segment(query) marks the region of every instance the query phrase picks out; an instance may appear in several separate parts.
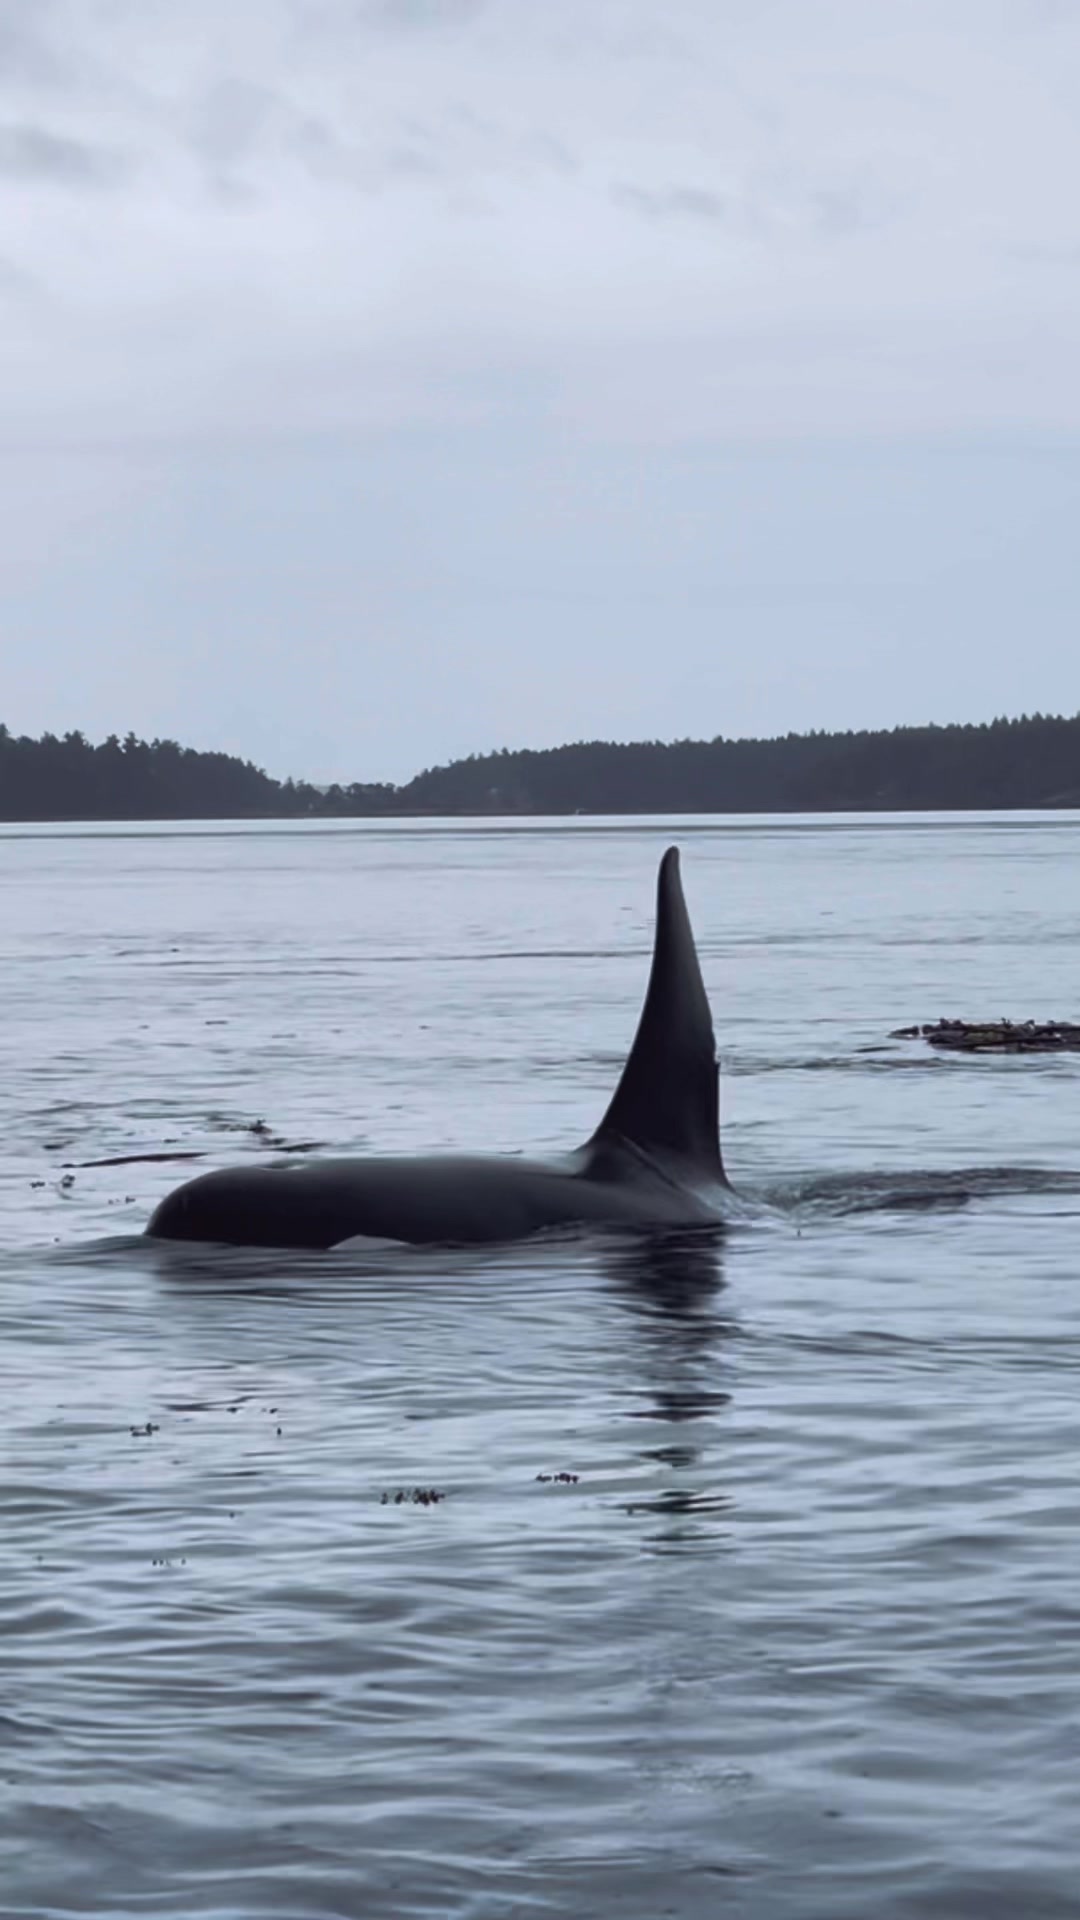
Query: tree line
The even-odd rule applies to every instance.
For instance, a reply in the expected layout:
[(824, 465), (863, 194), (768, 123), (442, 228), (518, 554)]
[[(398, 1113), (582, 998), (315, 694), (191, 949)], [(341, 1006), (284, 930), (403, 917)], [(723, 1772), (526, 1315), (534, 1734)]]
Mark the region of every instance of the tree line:
[(147, 742), (130, 733), (122, 740), (114, 734), (95, 746), (78, 731), (58, 737), (47, 732), (38, 739), (16, 736), (0, 723), (0, 818), (7, 820), (94, 819), (110, 820), (281, 817), (379, 811), (381, 797), (392, 798), (394, 787), (335, 787), (326, 792), (308, 783), (273, 778), (251, 762), (225, 753), (197, 751), (169, 739)]
[(205, 818), (408, 815), (715, 813), (1080, 807), (1080, 718), (1037, 715), (982, 723), (835, 733), (819, 731), (776, 738), (634, 743), (584, 742), (543, 750), (500, 750), (425, 770), (403, 785), (358, 782), (321, 788), (302, 781), (275, 779), (250, 762), (221, 752), (201, 752), (169, 740), (143, 741), (131, 733), (93, 745), (78, 732), (29, 739), (0, 726), (0, 817), (7, 820)]

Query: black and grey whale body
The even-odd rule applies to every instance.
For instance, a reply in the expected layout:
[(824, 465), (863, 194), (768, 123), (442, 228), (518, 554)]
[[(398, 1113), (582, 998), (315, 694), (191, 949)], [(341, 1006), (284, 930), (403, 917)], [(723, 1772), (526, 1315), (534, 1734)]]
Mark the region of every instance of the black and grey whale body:
[(566, 1156), (536, 1161), (509, 1155), (448, 1155), (330, 1158), (270, 1168), (234, 1168), (204, 1174), (177, 1189), (156, 1208), (146, 1231), (157, 1238), (282, 1248), (329, 1249), (357, 1239), (424, 1245), (511, 1241), (554, 1228), (578, 1226), (694, 1227), (722, 1221), (729, 1192), (721, 1156), (718, 1119), (718, 1071), (711, 1015), (681, 886), (677, 848), (670, 848), (660, 864), (653, 963), (637, 1033), (613, 1099), (597, 1131), (585, 1145)]

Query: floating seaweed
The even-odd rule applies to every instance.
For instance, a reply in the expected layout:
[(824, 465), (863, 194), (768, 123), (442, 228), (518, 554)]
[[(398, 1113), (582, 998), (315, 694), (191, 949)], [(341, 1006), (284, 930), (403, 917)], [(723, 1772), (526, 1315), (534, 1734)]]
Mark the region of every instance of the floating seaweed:
[(1080, 1051), (1080, 1024), (1056, 1021), (1040, 1022), (1014, 1022), (1004, 1018), (998, 1021), (969, 1022), (957, 1019), (945, 1019), (894, 1030), (890, 1038), (923, 1039), (936, 1049), (970, 1053), (1010, 1053), (1014, 1054)]

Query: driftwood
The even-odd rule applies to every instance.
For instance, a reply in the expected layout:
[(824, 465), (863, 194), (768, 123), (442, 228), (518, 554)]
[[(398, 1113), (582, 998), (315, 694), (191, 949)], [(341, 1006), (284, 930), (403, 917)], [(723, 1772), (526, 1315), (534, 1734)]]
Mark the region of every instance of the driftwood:
[(1005, 1019), (998, 1021), (970, 1022), (954, 1019), (941, 1019), (935, 1023), (918, 1025), (894, 1030), (890, 1038), (923, 1038), (934, 1048), (971, 1053), (1018, 1053), (1080, 1051), (1080, 1024), (1056, 1021), (1042, 1022), (1015, 1022)]

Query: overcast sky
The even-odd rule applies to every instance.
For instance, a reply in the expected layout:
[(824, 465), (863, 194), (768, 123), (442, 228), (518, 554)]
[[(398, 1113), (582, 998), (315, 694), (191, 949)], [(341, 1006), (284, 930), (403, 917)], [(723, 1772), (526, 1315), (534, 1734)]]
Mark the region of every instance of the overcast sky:
[(467, 751), (587, 737), (694, 737), (1080, 709), (1080, 0), (0, 0), (0, 716), (15, 730), (164, 733), (315, 779), (394, 778)]

